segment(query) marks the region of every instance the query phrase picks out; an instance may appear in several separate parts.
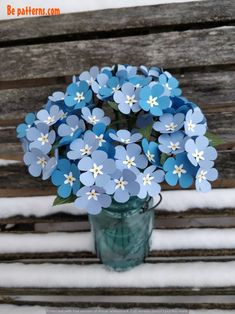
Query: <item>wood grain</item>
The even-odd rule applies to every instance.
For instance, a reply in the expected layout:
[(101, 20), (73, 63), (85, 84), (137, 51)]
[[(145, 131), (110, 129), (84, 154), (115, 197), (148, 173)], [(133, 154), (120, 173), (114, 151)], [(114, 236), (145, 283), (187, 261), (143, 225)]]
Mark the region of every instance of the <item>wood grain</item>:
[(88, 37), (92, 35), (95, 36), (101, 35), (100, 33), (114, 32), (118, 35), (122, 29), (126, 33), (140, 29), (151, 29), (153, 28), (157, 30), (168, 27), (174, 28), (183, 26), (192, 27), (192, 24), (199, 25), (209, 23), (219, 23), (224, 22), (228, 23), (234, 20), (235, 6), (233, 0), (219, 0), (213, 1), (209, 1), (182, 3), (175, 3), (151, 6), (145, 6), (133, 8), (114, 9), (68, 14), (59, 16), (39, 17), (32, 19), (19, 19), (8, 21), (0, 21), (0, 43), (9, 43), (9, 41), (14, 41), (45, 38), (52, 40), (64, 38), (68, 39), (75, 35), (80, 35), (84, 34)]
[(216, 28), (197, 30), (191, 30), (180, 32), (172, 32), (144, 35), (146, 36), (135, 36), (85, 41), (87, 40), (66, 42), (60, 44), (54, 43), (12, 47), (6, 48), (1, 48), (0, 73), (0, 81), (46, 77), (66, 76), (78, 73), (94, 64), (101, 66), (109, 64), (120, 63), (155, 65), (160, 65), (164, 68), (176, 68), (215, 65), (226, 65), (235, 63), (234, 51), (235, 35), (235, 27), (229, 26)]

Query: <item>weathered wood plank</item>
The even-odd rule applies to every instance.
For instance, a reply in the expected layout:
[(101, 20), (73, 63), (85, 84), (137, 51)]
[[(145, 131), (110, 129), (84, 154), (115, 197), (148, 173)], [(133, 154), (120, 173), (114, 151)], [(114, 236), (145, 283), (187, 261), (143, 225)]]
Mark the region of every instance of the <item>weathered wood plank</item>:
[(125, 33), (129, 31), (143, 28), (158, 29), (164, 27), (169, 27), (173, 28), (185, 26), (190, 26), (193, 24), (199, 25), (207, 23), (228, 23), (234, 20), (235, 6), (233, 0), (211, 1), (166, 4), (160, 5), (129, 8), (103, 10), (69, 14), (59, 16), (41, 17), (34, 19), (19, 19), (8, 21), (0, 21), (0, 42), (5, 42), (32, 39), (37, 39), (43, 37), (49, 38), (54, 41), (56, 36), (60, 38), (63, 35), (69, 38), (74, 35), (84, 34), (86, 36), (96, 36), (99, 32), (103, 33), (112, 32), (120, 33), (121, 30), (125, 30)]
[[(22, 164), (10, 164), (12, 165), (4, 166), (0, 166), (0, 174), (1, 178), (0, 183), (0, 190), (7, 189), (11, 189), (12, 190), (17, 189), (21, 189), (23, 194), (24, 189), (30, 188), (31, 190), (34, 189), (40, 191), (44, 196), (44, 193), (48, 194), (48, 189), (52, 192), (50, 181), (43, 181), (39, 178), (35, 178), (29, 175), (26, 167)], [(235, 178), (235, 150), (230, 151), (223, 151), (219, 152), (218, 158), (216, 161), (216, 165), (219, 171), (220, 175), (220, 180), (232, 179), (233, 181)], [(6, 150), (7, 144), (6, 144), (0, 146)], [(215, 186), (220, 183), (215, 181)], [(0, 151), (0, 157), (1, 155), (1, 149)], [(7, 195), (7, 190), (6, 191), (6, 197)]]
[(190, 30), (182, 32), (170, 32), (154, 34), (150, 34), (145, 36), (135, 36), (84, 41), (75, 41), (58, 44), (54, 43), (38, 45), (11, 47), (1, 49), (0, 80), (4, 81), (9, 80), (59, 76), (65, 76), (80, 72), (94, 64), (101, 66), (109, 64), (119, 63), (140, 64), (158, 64), (165, 68), (176, 68), (215, 65), (222, 64), (226, 65), (235, 63), (235, 58), (233, 53), (235, 40), (235, 26), (224, 27), (199, 30)]
[[(180, 82), (184, 95), (194, 102), (199, 104), (202, 109), (207, 113), (212, 112), (230, 112), (235, 111), (235, 92), (233, 83), (235, 79), (235, 71), (232, 66), (230, 70), (209, 70), (199, 71), (190, 71), (190, 72), (183, 70), (175, 74), (176, 77)], [(9, 126), (14, 126), (29, 112), (34, 111), (38, 111), (47, 100), (47, 97), (57, 90), (61, 90), (64, 91), (66, 87), (66, 82), (44, 86), (25, 87), (0, 90), (0, 125)], [(70, 82), (72, 78), (64, 78), (64, 81)], [(16, 120), (15, 113), (17, 109), (17, 118)], [(46, 84), (43, 80), (41, 84)], [(35, 85), (38, 82), (34, 82)]]

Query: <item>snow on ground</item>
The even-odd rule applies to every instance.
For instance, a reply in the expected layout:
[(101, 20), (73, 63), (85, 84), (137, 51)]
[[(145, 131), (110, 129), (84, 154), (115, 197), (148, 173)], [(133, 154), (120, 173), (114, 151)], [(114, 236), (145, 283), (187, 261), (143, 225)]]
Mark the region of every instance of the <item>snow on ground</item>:
[(7, 166), (8, 165), (22, 163), (20, 161), (14, 160), (10, 160), (0, 159), (0, 166)]
[[(46, 309), (45, 307), (33, 306), (20, 306), (10, 305), (2, 304), (4, 305), (0, 305), (0, 313), (3, 314), (46, 314)], [(235, 314), (235, 310), (216, 310), (212, 309), (214, 310), (185, 310), (187, 314)], [(90, 309), (95, 311), (93, 312), (99, 314), (103, 314), (107, 313), (108, 314), (113, 313), (108, 309), (102, 309), (100, 308), (96, 309), (92, 308)], [(116, 314), (120, 313), (120, 314), (124, 313), (124, 310), (112, 309), (114, 314)], [(84, 311), (84, 309), (72, 308), (74, 312), (74, 314), (76, 314), (75, 310), (77, 310), (79, 314), (79, 310)], [(70, 310), (72, 309), (70, 308), (64, 308), (65, 312)], [(176, 309), (172, 309), (172, 313), (174, 313), (173, 310), (176, 311)], [(144, 314), (145, 310), (140, 311)], [(165, 312), (170, 314), (169, 310)], [(183, 312), (184, 310), (180, 309), (179, 311)], [(136, 312), (140, 312), (138, 308)], [(160, 314), (160, 307), (158, 310)], [(90, 310), (88, 307), (86, 310)], [(54, 308), (49, 308), (52, 309)]]
[[(88, 0), (84, 1), (70, 0), (65, 1), (63, 0), (51, 0), (47, 3), (43, 0), (21, 0), (19, 3), (19, 0), (12, 0), (10, 1), (6, 0), (2, 0), (0, 8), (0, 19), (5, 19), (12, 18), (12, 16), (7, 16), (7, 12), (6, 9), (8, 4), (9, 4), (16, 8), (22, 8), (28, 6), (39, 8), (59, 8), (62, 14), (63, 13), (79, 12), (83, 11), (98, 10), (112, 8), (130, 7), (135, 6), (151, 5), (169, 3), (185, 2), (192, 1), (197, 1), (195, 0), (120, 0), (116, 1), (110, 0)], [(16, 16), (13, 17), (16, 18)]]
[[(166, 191), (162, 192), (163, 200), (161, 204), (156, 208), (158, 209), (177, 212), (184, 211), (191, 208), (209, 208), (213, 209), (232, 208), (235, 206), (235, 189), (215, 189), (208, 193), (201, 193), (194, 190), (182, 191)], [(31, 216), (41, 217), (59, 212), (74, 214), (84, 214), (85, 210), (75, 208), (72, 204), (66, 204), (52, 207), (55, 196), (41, 196), (39, 197), (28, 197), (6, 198), (0, 198), (0, 219), (18, 215), (22, 215), (26, 217)]]
[[(90, 232), (69, 233), (55, 232), (56, 233), (40, 234), (8, 234), (0, 233), (0, 253), (44, 252), (77, 252), (81, 251), (92, 252), (94, 251), (94, 243), (92, 235)], [(151, 250), (166, 250), (189, 249), (235, 249), (235, 228), (223, 229), (218, 229), (214, 228), (202, 229), (191, 228), (193, 229), (173, 230), (154, 230), (151, 239)]]
[(118, 287), (130, 287), (134, 288), (139, 287), (144, 288), (159, 287), (190, 287), (194, 288), (207, 287), (228, 287), (235, 286), (235, 261), (227, 262), (209, 262), (165, 263), (146, 263), (124, 272), (117, 272), (108, 270), (104, 265), (100, 264), (81, 265), (71, 264), (52, 264), (48, 263), (42, 264), (0, 263), (0, 287), (32, 287), (38, 287), (57, 288), (68, 287), (73, 288)]

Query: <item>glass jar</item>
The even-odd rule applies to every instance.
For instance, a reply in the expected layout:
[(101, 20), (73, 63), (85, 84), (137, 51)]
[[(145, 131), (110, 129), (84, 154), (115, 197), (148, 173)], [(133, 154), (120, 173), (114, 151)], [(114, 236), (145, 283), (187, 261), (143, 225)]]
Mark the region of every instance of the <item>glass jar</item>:
[(127, 270), (142, 263), (149, 252), (149, 241), (154, 225), (154, 210), (157, 205), (151, 207), (152, 199), (140, 199), (137, 197), (131, 197), (128, 202), (124, 203), (124, 204), (113, 201), (110, 207), (106, 209), (103, 209), (101, 213), (97, 215), (89, 215), (89, 218), (92, 232), (94, 236), (96, 253), (101, 262), (110, 268), (119, 271)]

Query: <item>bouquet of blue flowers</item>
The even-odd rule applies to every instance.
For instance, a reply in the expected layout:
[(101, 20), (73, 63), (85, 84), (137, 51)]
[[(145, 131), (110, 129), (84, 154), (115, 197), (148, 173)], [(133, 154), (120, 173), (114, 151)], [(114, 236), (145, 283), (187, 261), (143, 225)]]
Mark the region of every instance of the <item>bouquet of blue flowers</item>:
[(194, 182), (197, 191), (208, 192), (211, 188), (210, 181), (216, 180), (218, 173), (214, 166), (214, 161), (217, 156), (217, 152), (206, 135), (207, 127), (206, 119), (199, 107), (182, 96), (178, 81), (168, 72), (156, 67), (148, 68), (144, 66), (137, 67), (126, 65), (116, 65), (100, 69), (95, 66), (88, 71), (83, 72), (78, 76), (74, 76), (72, 82), (67, 88), (66, 92), (56, 92), (48, 98), (46, 105), (37, 113), (31, 113), (26, 116), (25, 122), (17, 127), (18, 138), (22, 141), (24, 152), (24, 161), (28, 168), (30, 174), (35, 177), (42, 176), (42, 180), (51, 179), (52, 184), (56, 186), (58, 195), (54, 204), (74, 202), (77, 207), (85, 209), (91, 214), (99, 214), (103, 208), (108, 208), (114, 200), (119, 203), (126, 203), (132, 195), (144, 200), (147, 196), (153, 197), (160, 193), (161, 188), (160, 183), (165, 182), (171, 186), (179, 185), (183, 188), (189, 188)]

